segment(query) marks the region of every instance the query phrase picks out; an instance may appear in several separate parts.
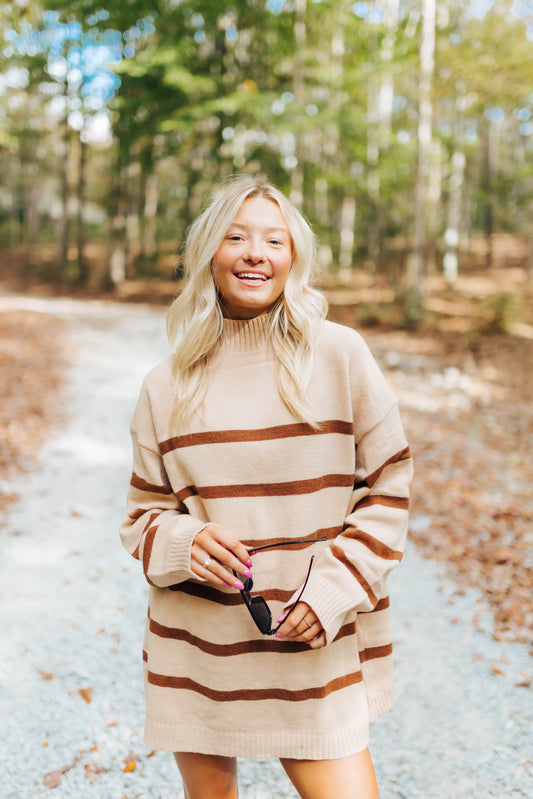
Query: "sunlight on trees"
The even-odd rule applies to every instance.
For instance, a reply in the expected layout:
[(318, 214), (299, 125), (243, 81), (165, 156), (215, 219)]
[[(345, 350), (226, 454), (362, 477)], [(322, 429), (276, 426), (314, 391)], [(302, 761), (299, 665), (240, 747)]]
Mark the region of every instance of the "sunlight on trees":
[(362, 268), (377, 281), (383, 275), (395, 288), (421, 295), (427, 272), (442, 271), (448, 284), (456, 282), (469, 241), (482, 236), (488, 268), (496, 257), (491, 244), (496, 233), (511, 233), (524, 244), (523, 262), (533, 274), (533, 26), (530, 3), (521, 1), (347, 0), (235, 0), (221, 5), (213, 0), (163, 0), (159, 3), (85, 0), (21, 0), (0, 8), (0, 177), (0, 248), (27, 276), (104, 286), (146, 276), (173, 277), (180, 239), (213, 184), (235, 171), (265, 172), (295, 199), (320, 233), (320, 263), (348, 283), (353, 270)]

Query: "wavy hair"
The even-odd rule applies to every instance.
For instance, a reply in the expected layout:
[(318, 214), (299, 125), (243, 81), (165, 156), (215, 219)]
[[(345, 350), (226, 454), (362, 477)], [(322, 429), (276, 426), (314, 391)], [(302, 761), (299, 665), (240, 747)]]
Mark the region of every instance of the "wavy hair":
[(278, 364), (278, 385), (281, 398), (294, 417), (315, 427), (317, 423), (306, 395), (312, 369), (316, 320), (326, 317), (327, 305), (324, 296), (311, 286), (316, 254), (316, 238), (305, 218), (281, 192), (264, 178), (244, 176), (232, 179), (216, 194), (190, 227), (186, 238), (183, 262), (185, 283), (182, 291), (172, 303), (167, 314), (167, 332), (171, 349), (172, 376), (174, 402), (170, 420), (172, 429), (179, 432), (202, 404), (207, 388), (207, 369), (220, 344), (223, 325), (223, 312), (212, 272), (212, 260), (244, 201), (256, 197), (268, 199), (278, 205), (290, 233), (293, 258), (291, 267), (283, 293), (269, 313), (269, 335)]

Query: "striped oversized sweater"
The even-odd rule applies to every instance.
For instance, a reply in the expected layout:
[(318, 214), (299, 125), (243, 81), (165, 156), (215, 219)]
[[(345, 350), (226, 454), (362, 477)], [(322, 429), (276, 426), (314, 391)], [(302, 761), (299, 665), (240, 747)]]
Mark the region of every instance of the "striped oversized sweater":
[[(134, 455), (133, 473), (128, 495), (128, 516), (120, 531), (124, 547), (141, 562), (150, 591), (143, 655), (146, 701), (145, 741), (151, 748), (237, 756), (330, 759), (349, 755), (367, 747), (369, 721), (390, 708), (392, 692), (392, 651), (387, 574), (401, 559), (406, 534), (411, 460), (399, 417), (396, 399), (361, 337), (353, 329), (321, 321), (308, 395), (321, 424), (318, 429), (295, 421), (279, 397), (275, 357), (266, 332), (267, 314), (251, 320), (226, 320), (220, 350), (210, 367), (207, 397), (188, 428), (175, 437), (169, 428), (172, 394), (169, 359), (153, 369), (145, 379), (131, 424)], [(190, 552), (194, 536), (209, 521), (222, 525), (251, 547), (294, 538), (294, 544), (253, 554), (254, 591), (265, 597), (275, 620), (296, 596), (306, 576), (311, 555), (316, 555), (302, 600), (312, 606), (326, 633), (327, 646), (314, 651), (308, 645), (261, 635), (235, 587), (216, 588), (191, 572)], [(325, 536), (326, 542), (299, 545), (302, 539)]]

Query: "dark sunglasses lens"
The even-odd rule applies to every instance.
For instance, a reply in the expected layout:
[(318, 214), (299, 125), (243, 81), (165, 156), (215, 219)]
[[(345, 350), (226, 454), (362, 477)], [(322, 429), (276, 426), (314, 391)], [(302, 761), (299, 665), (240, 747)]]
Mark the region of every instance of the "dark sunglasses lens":
[(271, 613), (265, 601), (262, 597), (254, 597), (249, 607), (255, 622), (259, 629), (263, 634), (267, 634), (270, 632), (272, 619)]

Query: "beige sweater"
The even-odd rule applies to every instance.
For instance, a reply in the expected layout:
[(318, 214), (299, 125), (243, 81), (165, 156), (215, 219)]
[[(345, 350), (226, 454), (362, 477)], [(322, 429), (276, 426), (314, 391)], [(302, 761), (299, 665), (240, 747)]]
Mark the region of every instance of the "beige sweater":
[[(390, 708), (392, 692), (392, 654), (387, 575), (401, 559), (407, 529), (408, 491), (412, 467), (394, 396), (361, 337), (351, 329), (321, 321), (309, 396), (322, 424), (318, 431), (295, 421), (279, 398), (275, 359), (266, 334), (266, 315), (247, 321), (226, 320), (221, 348), (210, 369), (208, 393), (203, 407), (185, 432), (173, 438), (168, 423), (172, 400), (169, 359), (152, 370), (145, 380), (131, 424), (135, 464), (128, 496), (128, 517), (119, 531), (126, 549), (142, 562), (150, 593), (144, 650), (146, 704), (145, 740), (152, 748), (238, 756), (328, 759), (349, 755), (367, 747), (369, 720)], [(259, 633), (236, 588), (218, 589), (193, 575), (190, 568), (190, 550), (194, 536), (209, 521), (218, 523), (252, 546), (294, 538), (295, 546), (270, 549), (253, 555), (254, 591), (265, 597), (276, 620), (303, 583), (311, 555), (316, 555), (303, 599), (315, 610), (326, 632), (327, 645), (319, 650)], [(327, 542), (297, 546), (298, 540), (326, 535)]]

